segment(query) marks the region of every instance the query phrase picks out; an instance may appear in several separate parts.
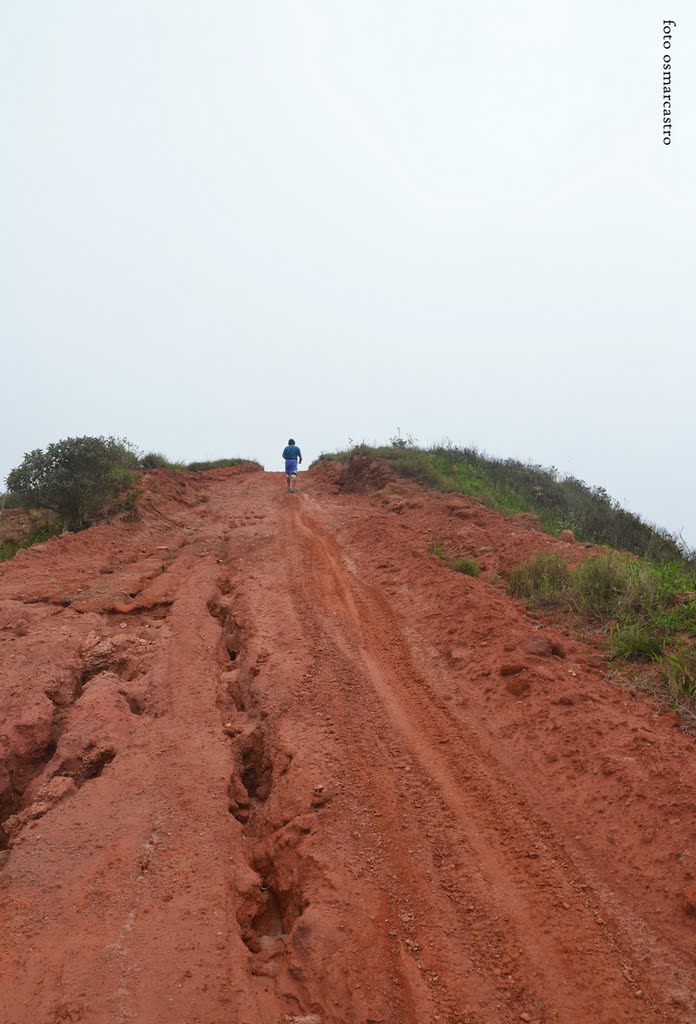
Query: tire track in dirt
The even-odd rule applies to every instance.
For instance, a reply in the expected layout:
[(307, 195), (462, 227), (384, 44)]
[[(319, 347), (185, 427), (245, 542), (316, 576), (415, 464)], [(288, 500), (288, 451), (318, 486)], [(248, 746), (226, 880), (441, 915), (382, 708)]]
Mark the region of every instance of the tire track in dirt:
[[(481, 873), (476, 902), (488, 917), (491, 935), (499, 932), (502, 916), (507, 948), (498, 955), (515, 961), (528, 980), (524, 1005), (518, 1000), (515, 1010), (550, 1018), (612, 1021), (617, 1019), (656, 1020), (662, 1016), (658, 1008), (649, 1005), (650, 980), (635, 982), (642, 972), (630, 949), (624, 948), (599, 915), (599, 899), (588, 878), (572, 862), (563, 842), (502, 773), (491, 757), (483, 755), (477, 737), (470, 732), (462, 738), (463, 725), (438, 707), (424, 679), (415, 671), (403, 636), (382, 595), (359, 587), (342, 566), (339, 553), (307, 513), (305, 506), (296, 510), (296, 526), (305, 546), (304, 559), (322, 566), (314, 578), (322, 580), (326, 604), (337, 603), (344, 609), (340, 642), (362, 661), (365, 673), (385, 709), (390, 727), (397, 730), (437, 794), (443, 808), (455, 815), (461, 836)], [(578, 971), (578, 955), (592, 954), (591, 971)], [(603, 992), (602, 1007), (595, 1005), (598, 984)], [(461, 767), (461, 746), (466, 747), (466, 770)], [(625, 1004), (638, 991), (639, 1003)], [(454, 762), (442, 751), (456, 750)], [(469, 877), (465, 886), (471, 895), (473, 878)]]
[[(614, 682), (597, 667), (603, 662), (597, 648), (558, 634), (558, 628), (502, 595), (499, 587), (450, 572), (426, 553), (430, 540), (449, 537), (450, 550), (476, 554), (477, 530), (466, 521), (452, 531), (450, 501), (434, 495), (424, 506), (422, 496), (401, 500), (376, 496), (326, 501), (326, 489), (313, 513), (336, 528), (344, 551), (350, 552), (351, 573), (377, 584), (375, 601), (385, 595), (409, 641), (411, 660), (418, 666), (429, 707), (443, 709), (476, 737), (541, 818), (551, 822), (568, 858), (585, 879), (576, 886), (584, 902), (588, 891), (610, 941), (633, 954), (619, 963), (632, 991), (652, 993), (670, 1019), (691, 1021), (696, 1016), (693, 954), (695, 833), (693, 825), (696, 806), (693, 765), (693, 742), (674, 730), (675, 720), (617, 676)], [(495, 525), (495, 515), (479, 507), (475, 520), (488, 520), (489, 537), (508, 562), (529, 557), (538, 541), (512, 529), (513, 522)], [(558, 640), (568, 653), (565, 661), (548, 658)], [(506, 680), (504, 667), (515, 661), (522, 674)], [(543, 537), (544, 544), (565, 547), (553, 538)], [(506, 549), (511, 543), (517, 551), (512, 559)]]

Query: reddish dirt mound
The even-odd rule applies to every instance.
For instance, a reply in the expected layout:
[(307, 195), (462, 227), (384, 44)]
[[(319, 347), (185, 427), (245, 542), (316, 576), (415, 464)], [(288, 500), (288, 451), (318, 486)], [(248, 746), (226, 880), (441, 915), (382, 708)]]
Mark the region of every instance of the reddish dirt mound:
[[(369, 484), (371, 468), (361, 468), (362, 493), (338, 490), (329, 468), (301, 475), (302, 493), (286, 495), (282, 475), (221, 470), (207, 475), (148, 473), (139, 522), (114, 524), (55, 539), (0, 566), (1, 737), (0, 1020), (5, 1024), (127, 1024), (454, 1024), (691, 1022), (696, 1018), (695, 765), (693, 744), (657, 706), (608, 676), (601, 655), (510, 600), (493, 576), (542, 547), (584, 558), (583, 546), (548, 537), (525, 519), (507, 520), (467, 498), (428, 494), (409, 483)], [(476, 579), (453, 572), (428, 552), (433, 541), (481, 562), (484, 572)]]
[(371, 493), (384, 488), (390, 484), (395, 485), (398, 490), (413, 490), (413, 486), (408, 484), (404, 479), (399, 477), (387, 461), (356, 455), (351, 458), (348, 462), (343, 464), (331, 463), (320, 464), (320, 471), (331, 474), (333, 468), (332, 478), (341, 491), (356, 493)]

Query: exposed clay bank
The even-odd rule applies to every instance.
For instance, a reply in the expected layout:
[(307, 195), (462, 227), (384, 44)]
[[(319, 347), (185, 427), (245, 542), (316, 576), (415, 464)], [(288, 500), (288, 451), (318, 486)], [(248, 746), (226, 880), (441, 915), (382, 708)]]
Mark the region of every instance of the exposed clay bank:
[[(155, 471), (146, 477), (141, 521), (103, 526), (29, 549), (0, 567), (0, 645), (2, 677), (0, 1020), (13, 1024), (126, 1024), (431, 1024), (692, 1022), (695, 1018), (694, 745), (654, 703), (608, 680), (599, 651), (563, 635), (494, 585), (492, 576), (544, 546), (583, 558), (582, 547), (548, 537), (526, 519), (507, 520), (467, 498), (428, 494), (367, 464), (347, 471), (330, 465), (301, 476), (301, 494), (286, 495), (282, 474), (222, 470), (198, 476)], [(483, 573), (475, 579), (452, 572), (427, 552), (434, 541), (479, 560)]]

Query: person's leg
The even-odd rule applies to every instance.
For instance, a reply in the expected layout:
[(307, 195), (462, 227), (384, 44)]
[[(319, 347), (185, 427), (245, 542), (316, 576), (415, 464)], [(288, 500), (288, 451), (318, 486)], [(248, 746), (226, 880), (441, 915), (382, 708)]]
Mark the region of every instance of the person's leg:
[(291, 476), (290, 481), (290, 486), (289, 488), (291, 493), (294, 493), (297, 476), (293, 473)]

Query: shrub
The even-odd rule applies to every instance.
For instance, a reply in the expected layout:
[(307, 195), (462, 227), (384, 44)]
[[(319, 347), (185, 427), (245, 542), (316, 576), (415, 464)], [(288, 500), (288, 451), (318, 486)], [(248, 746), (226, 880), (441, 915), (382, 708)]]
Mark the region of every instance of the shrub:
[(78, 530), (88, 526), (110, 511), (114, 505), (135, 482), (133, 469), (137, 467), (137, 457), (133, 446), (124, 439), (85, 436), (77, 438), (68, 438), (48, 446), (45, 451), (37, 449), (25, 455), (23, 462), (7, 476), (8, 491), (27, 509), (46, 509), (55, 513), (64, 523), (67, 530)]
[(170, 464), (165, 455), (161, 453), (151, 452), (140, 457), (139, 462), (140, 468), (144, 469), (169, 468)]

